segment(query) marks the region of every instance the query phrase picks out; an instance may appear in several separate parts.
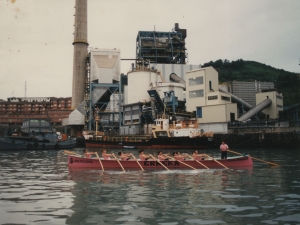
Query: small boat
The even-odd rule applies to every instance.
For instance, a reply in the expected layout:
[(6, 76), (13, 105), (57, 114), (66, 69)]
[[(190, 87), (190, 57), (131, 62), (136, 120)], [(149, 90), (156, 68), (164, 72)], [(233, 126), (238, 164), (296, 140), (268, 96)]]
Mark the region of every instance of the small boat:
[(135, 146), (123, 146), (124, 149), (135, 149), (137, 147)]
[(68, 135), (52, 131), (51, 122), (40, 119), (29, 119), (23, 121), (23, 126), (21, 127), (22, 131), (20, 134), (14, 134), (11, 136), (7, 136), (0, 138), (0, 150), (33, 150), (54, 149), (71, 149), (77, 146), (77, 142), (75, 138), (66, 137)]
[(36, 133), (33, 135), (28, 137), (18, 136), (8, 136), (1, 138), (0, 139), (0, 150), (32, 150), (37, 149), (35, 150), (44, 149), (71, 149), (77, 146), (77, 142), (75, 138), (69, 138), (65, 140), (61, 140), (59, 135), (55, 132), (46, 132), (44, 133)]
[[(136, 160), (129, 160), (125, 161), (119, 160), (104, 160), (100, 158), (86, 158), (72, 155), (68, 155), (68, 169), (102, 169), (103, 165), (104, 170), (111, 170), (122, 169), (120, 163), (125, 169), (141, 169), (140, 165), (145, 169), (166, 169), (159, 163), (162, 163), (166, 168), (171, 169), (190, 169), (189, 165), (197, 169), (205, 169), (204, 165), (210, 169), (221, 168), (227, 167), (231, 169), (252, 169), (253, 163), (251, 157), (245, 156), (228, 157), (227, 159), (212, 159), (197, 161), (193, 160), (177, 161), (161, 161), (159, 162), (154, 160), (142, 161), (138, 160), (139, 165)], [(102, 165), (101, 167), (100, 161), (101, 160)]]

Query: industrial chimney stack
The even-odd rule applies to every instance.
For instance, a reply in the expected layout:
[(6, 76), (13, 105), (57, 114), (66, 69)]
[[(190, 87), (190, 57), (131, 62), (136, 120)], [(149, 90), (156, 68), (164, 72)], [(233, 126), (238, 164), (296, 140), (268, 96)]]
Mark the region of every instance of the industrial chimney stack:
[(86, 66), (87, 48), (88, 44), (87, 39), (87, 0), (76, 0), (75, 11), (75, 21), (74, 40), (73, 44), (74, 46), (73, 69), (73, 74), (72, 97), (72, 109), (76, 109), (84, 99), (85, 88), (86, 76)]

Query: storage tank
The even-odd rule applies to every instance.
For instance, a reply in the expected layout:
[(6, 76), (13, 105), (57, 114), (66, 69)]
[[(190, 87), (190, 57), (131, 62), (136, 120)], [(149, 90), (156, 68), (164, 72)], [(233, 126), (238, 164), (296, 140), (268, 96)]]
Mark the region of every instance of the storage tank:
[(179, 101), (185, 101), (185, 94), (184, 90), (186, 85), (179, 83), (175, 83), (165, 82), (165, 80), (162, 73), (153, 67), (149, 68), (150, 64), (145, 60), (141, 59), (137, 61), (137, 68), (135, 68), (127, 74), (127, 79), (128, 85), (125, 89), (125, 93), (127, 93), (125, 96), (125, 104), (133, 104), (139, 102), (150, 102), (151, 99), (147, 91), (150, 90), (157, 90), (161, 98), (164, 98), (164, 92), (174, 91), (175, 95)]
[(174, 91), (175, 95), (178, 99), (180, 101), (184, 101), (185, 99), (185, 95), (184, 88), (185, 90), (185, 85), (180, 83), (158, 83), (158, 85), (157, 86), (152, 88), (152, 89), (156, 89), (159, 94), (161, 98), (164, 98), (164, 92), (173, 91)]
[(148, 102), (150, 101), (150, 97), (147, 91), (158, 85), (159, 82), (162, 82), (160, 75), (157, 72), (144, 70), (135, 70), (128, 73), (128, 83), (127, 104), (131, 104), (139, 102)]

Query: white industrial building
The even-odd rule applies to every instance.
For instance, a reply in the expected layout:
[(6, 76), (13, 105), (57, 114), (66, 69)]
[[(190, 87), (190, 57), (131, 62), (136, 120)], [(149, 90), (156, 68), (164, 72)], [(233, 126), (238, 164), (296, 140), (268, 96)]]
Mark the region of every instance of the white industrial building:
[[(69, 115), (69, 118), (64, 119), (62, 124), (65, 126), (71, 125), (69, 126), (82, 126), (86, 124), (87, 117), (87, 113), (89, 113), (89, 120), (94, 116), (87, 103), (91, 104), (93, 108), (95, 103), (108, 91), (110, 84), (115, 84), (113, 83), (119, 82), (120, 76), (120, 49), (92, 49), (92, 47), (89, 51), (88, 64), (86, 71), (86, 90), (91, 87), (90, 92), (86, 92), (84, 97), (84, 101)], [(107, 110), (111, 109), (113, 114), (106, 115), (105, 119), (110, 120), (108, 119), (112, 118), (116, 121), (120, 120), (119, 119), (118, 112), (119, 105), (116, 106), (117, 102), (119, 98), (118, 94), (113, 93), (112, 102), (107, 108)], [(108, 105), (108, 101), (106, 105)]]
[(212, 67), (208, 67), (200, 69), (191, 71), (186, 73), (186, 107), (187, 111), (196, 111), (197, 120), (200, 125), (201, 129), (205, 131), (211, 131), (215, 133), (226, 133), (228, 129), (227, 123), (231, 121), (235, 121), (237, 118), (237, 107), (236, 103), (231, 103), (231, 95), (219, 91), (218, 76), (217, 71)]
[(266, 99), (270, 99), (272, 102), (272, 103), (269, 107), (265, 108), (262, 112), (266, 114), (266, 118), (269, 119), (278, 119), (279, 117), (279, 112), (282, 111), (283, 111), (283, 98), (282, 93), (280, 93), (276, 91), (270, 91), (266, 92), (256, 93), (256, 105), (257, 105), (262, 102)]

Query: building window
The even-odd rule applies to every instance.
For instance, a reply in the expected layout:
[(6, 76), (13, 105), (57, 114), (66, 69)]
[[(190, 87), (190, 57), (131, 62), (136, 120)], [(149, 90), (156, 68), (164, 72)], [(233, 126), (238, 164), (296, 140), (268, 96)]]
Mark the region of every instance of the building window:
[(132, 110), (132, 115), (136, 115), (139, 114), (140, 111), (138, 110)]
[(193, 98), (202, 97), (204, 96), (204, 92), (202, 88), (201, 90), (199, 90), (189, 91), (189, 98)]
[(199, 77), (189, 78), (189, 86), (190, 86), (196, 85), (203, 84), (203, 76)]
[(197, 118), (202, 118), (202, 107), (197, 107), (197, 111), (196, 112)]
[(276, 98), (279, 99), (283, 99), (282, 96), (277, 95)]
[(278, 105), (277, 103), (277, 107), (279, 108), (283, 108), (282, 105)]
[(221, 95), (221, 100), (230, 101), (230, 97), (222, 96)]
[(208, 96), (208, 100), (213, 100), (218, 99), (218, 96), (216, 95), (214, 96)]

